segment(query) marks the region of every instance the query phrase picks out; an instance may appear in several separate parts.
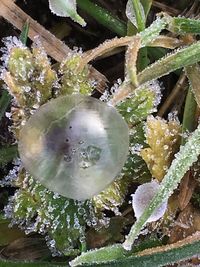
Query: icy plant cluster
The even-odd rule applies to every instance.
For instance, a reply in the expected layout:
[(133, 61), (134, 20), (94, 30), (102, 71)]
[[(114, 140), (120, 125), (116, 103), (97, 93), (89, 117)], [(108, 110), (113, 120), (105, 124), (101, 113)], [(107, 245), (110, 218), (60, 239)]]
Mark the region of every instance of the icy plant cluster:
[[(160, 99), (160, 87), (157, 81), (146, 83), (142, 86), (138, 88), (125, 100), (119, 103), (116, 107), (123, 117), (129, 126), (130, 142), (130, 149), (127, 161), (118, 179), (116, 180), (102, 192), (90, 200), (84, 202), (68, 199), (50, 191), (34, 180), (26, 170), (20, 165), (14, 168), (13, 172), (4, 180), (4, 185), (8, 185), (10, 179), (10, 183), (18, 188), (15, 193), (10, 199), (5, 209), (6, 216), (11, 219), (11, 223), (19, 225), (26, 233), (37, 232), (46, 235), (47, 242), (54, 254), (58, 253), (68, 255), (78, 254), (82, 245), (86, 243), (87, 228), (97, 228), (107, 225), (110, 219), (105, 217), (104, 210), (112, 210), (116, 215), (120, 215), (120, 207), (123, 203), (129, 187), (134, 181), (142, 182), (151, 180), (151, 175), (144, 160), (139, 155), (140, 149), (146, 147), (144, 122), (149, 114), (155, 111)], [(89, 70), (87, 66), (80, 68), (82, 55), (77, 51), (68, 55), (67, 59), (62, 62), (57, 72), (53, 69), (45, 52), (39, 44), (33, 45), (31, 50), (18, 43), (9, 40), (6, 43), (9, 49), (5, 51), (6, 56), (3, 57), (5, 62), (2, 76), (6, 84), (8, 90), (13, 97), (10, 117), (12, 121), (11, 129), (17, 141), (22, 127), (33, 113), (42, 105), (54, 97), (59, 97), (64, 95), (77, 94), (90, 95), (94, 88), (94, 83), (89, 80)], [(107, 96), (103, 99), (106, 103), (116, 93), (121, 85), (121, 81), (118, 81)]]
[[(86, 242), (85, 237), (86, 226), (96, 226), (97, 222), (97, 217), (95, 216), (93, 207), (91, 201), (81, 202), (68, 199), (50, 191), (38, 183), (25, 172), (19, 179), (23, 181), (20, 187), (10, 199), (8, 204), (5, 208), (5, 216), (10, 219), (12, 225), (17, 224), (20, 228), (24, 229), (26, 234), (37, 232), (48, 237), (48, 244), (54, 256), (63, 254), (65, 255), (78, 254), (80, 246)], [(21, 181), (15, 181), (19, 184)]]

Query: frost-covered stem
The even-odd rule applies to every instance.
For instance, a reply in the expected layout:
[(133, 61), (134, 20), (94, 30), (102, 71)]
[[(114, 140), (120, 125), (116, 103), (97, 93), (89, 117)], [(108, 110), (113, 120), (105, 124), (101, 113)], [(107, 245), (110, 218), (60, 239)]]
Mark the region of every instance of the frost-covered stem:
[(120, 36), (125, 36), (126, 34), (126, 24), (118, 18), (114, 16), (109, 12), (105, 9), (95, 4), (88, 0), (77, 0), (77, 3), (79, 7), (91, 16), (100, 24), (101, 24), (112, 31), (116, 33)]
[(120, 243), (116, 245), (115, 245), (99, 248), (101, 249), (87, 251), (86, 253), (83, 253), (79, 256), (70, 262), (70, 266), (72, 267), (86, 264), (87, 263), (94, 263), (92, 264), (110, 261), (124, 258), (131, 255), (131, 253), (124, 250)]
[(182, 34), (184, 35), (188, 33), (195, 34), (200, 34), (200, 20), (192, 19), (182, 17), (171, 17), (167, 15), (164, 15), (168, 21), (168, 30), (174, 33), (178, 34)]
[(170, 49), (174, 49), (178, 47), (183, 46), (184, 44), (183, 40), (175, 38), (162, 35), (158, 36), (153, 42), (151, 42), (150, 46), (157, 47), (167, 48)]
[(135, 36), (132, 43), (129, 44), (126, 54), (126, 59), (125, 74), (126, 78), (131, 82), (133, 86), (137, 87), (138, 86), (137, 77), (137, 69), (136, 65), (138, 56), (138, 54), (140, 47), (141, 43), (141, 39), (139, 36)]
[[(92, 50), (88, 53), (89, 52), (84, 53), (82, 59), (80, 66), (79, 67), (80, 72), (83, 69), (86, 64), (98, 57), (109, 52), (118, 47), (125, 46), (127, 46), (131, 41), (132, 43), (135, 37), (136, 36), (126, 36), (128, 37), (117, 38), (111, 39), (113, 40), (106, 41), (98, 46), (98, 47)], [(167, 24), (166, 19), (157, 18), (151, 25), (139, 34), (141, 38), (142, 47), (147, 45), (154, 41), (159, 35), (162, 30), (166, 28)]]
[(162, 58), (149, 66), (141, 72), (138, 75), (138, 80), (139, 84), (142, 84), (148, 81), (160, 78), (161, 77), (180, 68), (197, 63), (200, 59), (200, 41), (199, 41), (187, 47), (176, 51), (174, 53)]
[(166, 29), (167, 25), (167, 21), (165, 17), (161, 18), (158, 17), (150, 26), (140, 33), (142, 44), (142, 46), (145, 46), (149, 44), (155, 40), (159, 35), (162, 30)]
[[(132, 5), (134, 11), (136, 22), (137, 27), (137, 31), (140, 32), (144, 30), (145, 28), (146, 17), (145, 16), (143, 13), (144, 13), (144, 10), (142, 5), (140, 1), (141, 0), (130, 0), (130, 4)], [(138, 54), (138, 59), (137, 66), (139, 70), (143, 70), (148, 64), (147, 52), (147, 48), (145, 47), (141, 49), (140, 50)]]
[(134, 241), (137, 237), (151, 215), (155, 210), (157, 208), (161, 205), (162, 202), (169, 198), (169, 197), (177, 187), (183, 176), (187, 172), (194, 162), (196, 162), (198, 157), (200, 153), (200, 124), (192, 135), (188, 140), (188, 141), (185, 145), (181, 147), (179, 153), (177, 153), (167, 173), (162, 181), (160, 185), (160, 189), (150, 203), (141, 216), (132, 227), (124, 243), (123, 242), (123, 247), (127, 250), (131, 249)]

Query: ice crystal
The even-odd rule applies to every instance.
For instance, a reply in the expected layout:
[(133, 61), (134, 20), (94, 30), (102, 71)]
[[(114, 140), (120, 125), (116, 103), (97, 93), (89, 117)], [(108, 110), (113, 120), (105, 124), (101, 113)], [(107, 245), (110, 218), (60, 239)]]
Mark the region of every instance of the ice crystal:
[[(153, 182), (143, 184), (138, 187), (136, 191), (132, 196), (132, 204), (136, 218), (138, 219), (142, 214), (152, 199), (159, 189), (159, 184), (155, 181), (151, 181)], [(157, 208), (149, 218), (147, 221), (147, 222), (151, 222), (156, 221), (161, 218), (164, 214), (166, 210), (167, 206), (167, 201), (165, 201)]]

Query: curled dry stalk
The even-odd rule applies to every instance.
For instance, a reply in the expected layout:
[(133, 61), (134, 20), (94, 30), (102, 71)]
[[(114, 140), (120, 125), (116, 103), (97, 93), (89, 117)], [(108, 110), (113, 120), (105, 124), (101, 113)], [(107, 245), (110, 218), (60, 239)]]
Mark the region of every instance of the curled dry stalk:
[[(115, 38), (111, 40), (107, 41), (100, 45), (98, 47), (83, 54), (81, 61), (77, 69), (78, 72), (83, 70), (85, 66), (91, 61), (99, 57), (123, 46), (127, 46), (126, 61), (125, 66), (126, 68), (124, 81), (119, 88), (118, 92), (116, 92), (110, 102), (111, 105), (116, 105), (128, 97), (130, 93), (134, 91), (138, 86), (146, 82), (147, 81), (143, 81), (142, 71), (137, 78), (136, 63), (137, 58), (138, 54), (140, 48), (147, 46), (168, 48), (169, 49), (173, 49), (177, 48), (186, 44), (187, 40), (181, 39), (165, 36), (159, 35), (162, 30), (166, 28), (173, 28), (167, 24), (172, 23), (169, 16), (165, 14), (162, 14), (163, 18), (158, 17), (156, 21), (148, 28), (140, 33), (134, 36), (128, 36), (119, 38)], [(155, 78), (148, 77), (146, 80), (151, 80)], [(140, 81), (137, 80), (140, 78)]]

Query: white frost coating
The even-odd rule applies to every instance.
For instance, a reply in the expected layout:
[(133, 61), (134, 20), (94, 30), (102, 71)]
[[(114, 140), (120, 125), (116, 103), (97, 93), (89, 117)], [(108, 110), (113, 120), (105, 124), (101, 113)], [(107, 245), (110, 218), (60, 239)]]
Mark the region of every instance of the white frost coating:
[(9, 36), (2, 39), (2, 40), (5, 46), (6, 47), (1, 47), (0, 52), (2, 52), (2, 55), (0, 59), (2, 61), (2, 65), (3, 65), (0, 69), (1, 76), (0, 78), (3, 79), (3, 76), (2, 76), (6, 70), (9, 59), (10, 55), (12, 49), (18, 47), (23, 49), (27, 49), (20, 40), (16, 37)]
[(56, 14), (57, 16), (66, 17), (71, 17), (71, 19), (83, 26), (86, 26), (86, 22), (79, 16), (76, 10), (76, 0), (49, 0), (49, 7), (52, 13)]
[[(140, 185), (137, 189), (135, 193), (135, 194), (132, 195), (132, 205), (137, 219), (141, 216), (144, 211), (144, 210), (148, 205), (152, 199), (159, 189), (160, 186), (159, 183), (154, 180), (154, 181)], [(166, 201), (162, 203), (160, 207), (156, 209), (152, 215), (151, 215), (147, 221), (147, 222), (151, 222), (156, 221), (161, 218), (164, 214), (166, 210), (167, 206), (167, 201)]]

